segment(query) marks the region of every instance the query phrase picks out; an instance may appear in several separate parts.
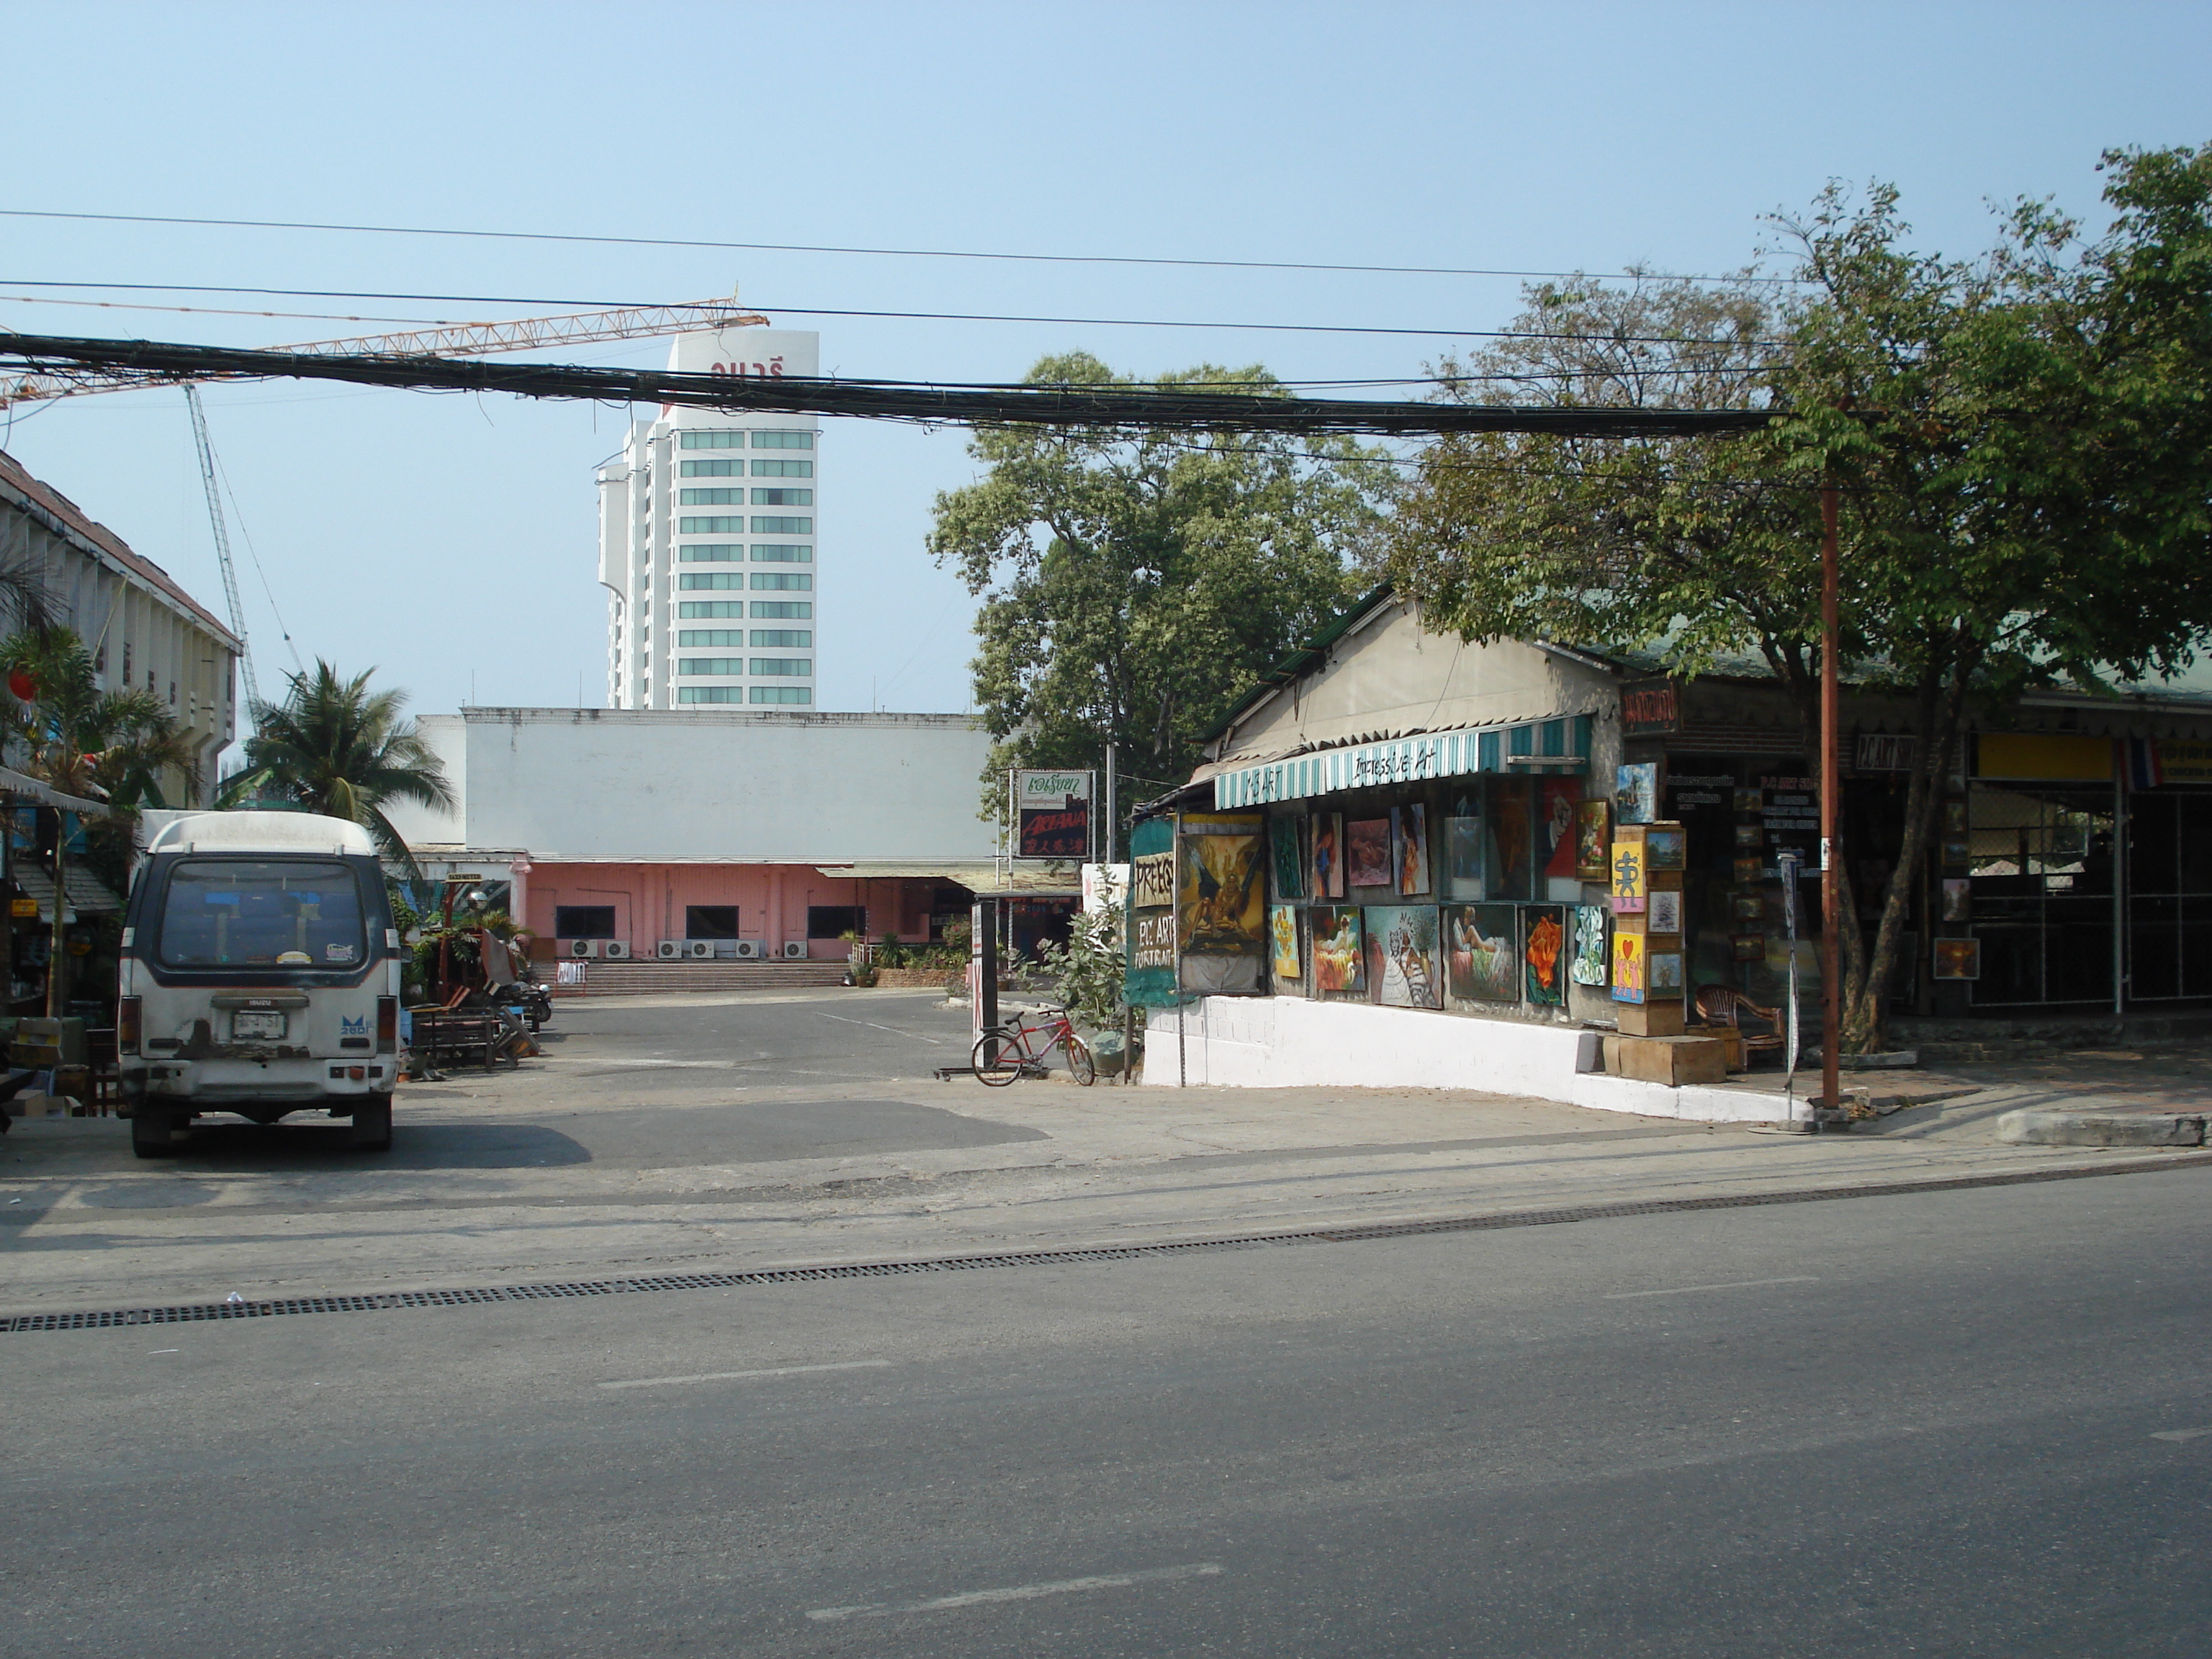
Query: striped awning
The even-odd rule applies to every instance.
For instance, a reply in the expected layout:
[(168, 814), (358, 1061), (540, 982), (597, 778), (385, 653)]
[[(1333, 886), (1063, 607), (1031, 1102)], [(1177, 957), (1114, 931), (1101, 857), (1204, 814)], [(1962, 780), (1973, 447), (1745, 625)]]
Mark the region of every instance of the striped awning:
[(1226, 811), (1346, 791), (1482, 773), (1581, 775), (1588, 769), (1591, 722), (1589, 715), (1570, 715), (1484, 729), (1467, 729), (1320, 750), (1311, 753), (1222, 771), (1214, 779), (1216, 809)]

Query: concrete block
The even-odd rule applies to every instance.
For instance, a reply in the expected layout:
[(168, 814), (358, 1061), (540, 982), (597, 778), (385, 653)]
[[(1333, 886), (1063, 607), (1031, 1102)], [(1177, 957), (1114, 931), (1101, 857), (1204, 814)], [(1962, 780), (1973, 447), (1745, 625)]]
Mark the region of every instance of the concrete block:
[(1607, 1071), (1620, 1076), (1670, 1087), (1722, 1083), (1726, 1076), (1726, 1045), (1711, 1037), (1686, 1036), (1655, 1037), (1618, 1036), (1609, 1040)]
[(2109, 1109), (2039, 1107), (2018, 1109), (2001, 1115), (1997, 1120), (1997, 1139), (2010, 1144), (2119, 1147), (2137, 1146), (2198, 1146), (2205, 1144), (2206, 1116), (2200, 1114), (2184, 1114), (2144, 1109)]

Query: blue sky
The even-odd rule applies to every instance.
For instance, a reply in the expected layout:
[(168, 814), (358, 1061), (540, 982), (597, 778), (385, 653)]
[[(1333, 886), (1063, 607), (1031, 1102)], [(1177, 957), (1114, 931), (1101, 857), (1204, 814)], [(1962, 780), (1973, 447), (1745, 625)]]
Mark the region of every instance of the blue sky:
[[(1805, 204), (1828, 178), (1894, 179), (1923, 246), (1964, 252), (1988, 240), (1990, 202), (2046, 192), (2095, 222), (2099, 149), (2212, 140), (2212, 9), (2201, 5), (1298, 5), (0, 6), (10, 93), (0, 105), (1, 208), (891, 247), (1521, 269), (1730, 269), (1761, 240), (1761, 214)], [(0, 323), (14, 329), (269, 344), (400, 326), (27, 304), (21, 296), (125, 298), (29, 283), (187, 283), (624, 302), (679, 301), (740, 290), (781, 325), (820, 329), (825, 372), (966, 381), (1017, 379), (1042, 353), (1082, 347), (1129, 371), (1259, 361), (1291, 380), (1416, 377), (1453, 336), (811, 319), (794, 308), (982, 313), (1443, 331), (1496, 328), (1517, 308), (1515, 280), (653, 248), (0, 219)], [(621, 416), (586, 407), (281, 383), (207, 391), (210, 426), (240, 514), (233, 529), (265, 691), (299, 654), (380, 669), (423, 710), (603, 699), (604, 599), (595, 580), (593, 465), (619, 442)], [(825, 444), (821, 705), (933, 711), (967, 708), (970, 603), (922, 550), (933, 495), (975, 476), (959, 432), (839, 422)], [(16, 416), (5, 447), (221, 610), (221, 592), (180, 393), (167, 390), (73, 400)], [(563, 308), (143, 295), (155, 302), (422, 318), (525, 315)], [(659, 366), (665, 340), (561, 352), (563, 360)]]

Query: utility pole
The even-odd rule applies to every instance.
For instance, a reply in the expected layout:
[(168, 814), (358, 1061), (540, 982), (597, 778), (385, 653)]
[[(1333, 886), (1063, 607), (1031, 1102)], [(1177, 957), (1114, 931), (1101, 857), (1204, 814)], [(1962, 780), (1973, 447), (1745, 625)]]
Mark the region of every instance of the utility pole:
[(1820, 800), (1822, 926), (1821, 954), (1823, 987), (1822, 1106), (1832, 1110), (1838, 1109), (1842, 1000), (1839, 974), (1840, 885), (1837, 854), (1840, 761), (1838, 651), (1838, 507), (1836, 486), (1829, 481), (1822, 488), (1820, 725)]
[(1115, 860), (1116, 792), (1116, 746), (1109, 741), (1105, 746), (1104, 766), (1104, 830), (1103, 862), (1110, 865)]

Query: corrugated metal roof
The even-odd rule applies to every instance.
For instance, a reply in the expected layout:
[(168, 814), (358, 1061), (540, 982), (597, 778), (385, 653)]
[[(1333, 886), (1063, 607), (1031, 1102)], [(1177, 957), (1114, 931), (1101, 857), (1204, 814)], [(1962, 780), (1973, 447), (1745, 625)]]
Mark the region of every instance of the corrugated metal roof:
[[(69, 908), (78, 915), (118, 913), (125, 908), (123, 902), (87, 870), (70, 866), (65, 872)], [(52, 924), (54, 886), (51, 877), (41, 870), (20, 865), (11, 872), (14, 882), (40, 904), (40, 920)]]

